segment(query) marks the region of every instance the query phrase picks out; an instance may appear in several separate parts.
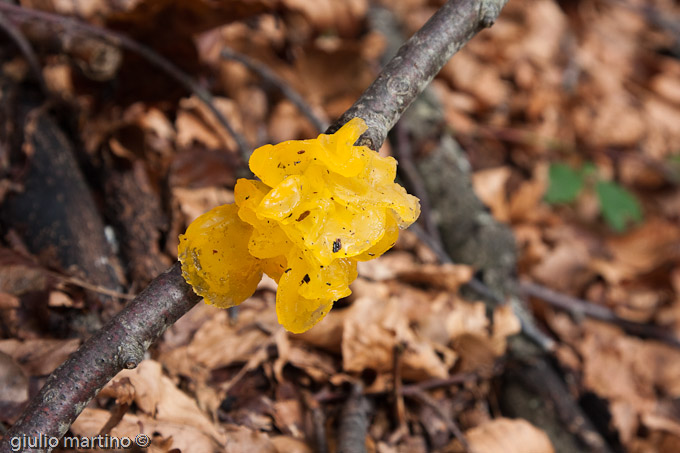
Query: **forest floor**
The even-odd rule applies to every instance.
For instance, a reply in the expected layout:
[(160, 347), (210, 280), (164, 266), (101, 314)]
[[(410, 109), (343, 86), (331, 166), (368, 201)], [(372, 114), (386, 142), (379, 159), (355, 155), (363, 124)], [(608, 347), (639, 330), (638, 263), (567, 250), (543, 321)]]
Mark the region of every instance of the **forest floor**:
[[(21, 0), (22, 6), (73, 17), (113, 32), (108, 42), (66, 19), (40, 20), (29, 14), (0, 15), (0, 222), (0, 423), (7, 429), (53, 370), (126, 301), (177, 259), (178, 236), (193, 219), (215, 206), (232, 202), (235, 179), (247, 175), (243, 156), (262, 144), (315, 137), (321, 130), (272, 83), (221, 51), (227, 48), (261, 63), (299, 94), (321, 123), (329, 123), (345, 111), (378, 74), (383, 56), (426, 22), (442, 0), (367, 1), (236, 0), (102, 1)], [(442, 131), (453, 136), (468, 157), (474, 189), (496, 219), (512, 227), (518, 250), (517, 277), (539, 329), (555, 342), (546, 353), (575, 401), (615, 452), (680, 452), (680, 7), (672, 0), (510, 0), (494, 27), (481, 32), (447, 64), (429, 88), (435, 135), (396, 133), (380, 152), (387, 155), (405, 146), (414, 162), (436, 149)], [(465, 452), (533, 452), (570, 451), (547, 425), (516, 417), (506, 382), (522, 358), (507, 355), (507, 344), (521, 328), (509, 305), (493, 307), (463, 298), (458, 290), (476, 274), (474, 267), (442, 263), (423, 239), (421, 234), (404, 231), (394, 249), (375, 261), (361, 264), (351, 297), (341, 300), (323, 321), (303, 335), (288, 334), (277, 324), (274, 282), (265, 278), (254, 296), (230, 313), (201, 303), (168, 330), (137, 369), (120, 372), (79, 416), (67, 435), (152, 436), (152, 452), (334, 452), (348, 415), (343, 410), (358, 384), (370, 403), (364, 410), (370, 421), (366, 441), (368, 452)], [(182, 73), (213, 94), (209, 101), (246, 142), (243, 150), (200, 97), (175, 78)], [(151, 64), (149, 54), (164, 56), (177, 67), (169, 72)], [(380, 16), (400, 25), (396, 38), (377, 25)], [(20, 51), (12, 30), (36, 52)], [(566, 429), (579, 438), (578, 426)], [(426, 211), (435, 221), (441, 213)]]

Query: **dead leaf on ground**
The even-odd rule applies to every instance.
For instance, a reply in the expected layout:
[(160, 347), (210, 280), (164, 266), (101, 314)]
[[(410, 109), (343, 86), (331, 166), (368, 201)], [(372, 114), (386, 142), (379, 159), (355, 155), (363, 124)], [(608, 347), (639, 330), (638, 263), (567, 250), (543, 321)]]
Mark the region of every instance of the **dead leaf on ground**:
[(134, 401), (144, 413), (158, 422), (176, 426), (191, 427), (220, 443), (225, 442), (224, 434), (213, 425), (212, 421), (198, 406), (195, 399), (178, 389), (170, 379), (163, 375), (161, 363), (150, 360), (144, 360), (135, 370), (122, 370), (107, 386), (111, 388), (110, 393), (115, 391), (115, 383), (119, 381), (128, 382), (134, 391)]
[(510, 169), (506, 167), (499, 167), (476, 172), (473, 176), (473, 185), (476, 193), (479, 197), (490, 209), (496, 219), (502, 222), (507, 222), (509, 219), (509, 210), (508, 201), (506, 195), (505, 185), (510, 175)]
[[(243, 443), (250, 442), (257, 437), (254, 433), (248, 436), (232, 437), (228, 444), (226, 434), (221, 434), (218, 440), (201, 429), (190, 425), (179, 424), (169, 421), (159, 421), (144, 414), (135, 415), (131, 414), (125, 414), (120, 422), (111, 430), (109, 435), (113, 437), (134, 439), (138, 434), (145, 434), (154, 441), (149, 451), (163, 452), (167, 453), (170, 449), (161, 447), (167, 444), (183, 452), (198, 451), (208, 453), (215, 453), (227, 451), (242, 452), (248, 451), (239, 448), (244, 448)], [(71, 426), (70, 430), (74, 435), (84, 437), (96, 437), (112, 415), (107, 410), (86, 408)], [(231, 450), (224, 448), (231, 443)]]
[(27, 376), (46, 376), (59, 366), (77, 349), (81, 342), (80, 339), (61, 340), (51, 339), (39, 339), (20, 341), (13, 339), (9, 339), (0, 341), (0, 351), (12, 357), (21, 368)]
[(381, 301), (368, 297), (361, 297), (354, 302), (345, 320), (342, 341), (343, 369), (352, 372), (360, 372), (368, 368), (379, 372), (390, 371), (393, 366), (394, 348), (400, 344), (404, 344), (402, 372), (405, 379), (422, 380), (431, 377), (445, 378), (456, 357), (453, 353), (446, 358), (440, 357), (431, 343), (419, 337), (411, 328), (400, 306), (391, 300)]
[(0, 412), (2, 421), (6, 423), (12, 423), (16, 417), (20, 415), (22, 408), (22, 404), (28, 400), (29, 383), (28, 379), (20, 367), (12, 357), (0, 351)]
[[(497, 418), (477, 427), (468, 430), (464, 433), (471, 450), (477, 453), (554, 453), (554, 449), (546, 433), (524, 420), (519, 419), (515, 420), (504, 418)], [(457, 440), (446, 448), (446, 452), (451, 453), (464, 452)]]

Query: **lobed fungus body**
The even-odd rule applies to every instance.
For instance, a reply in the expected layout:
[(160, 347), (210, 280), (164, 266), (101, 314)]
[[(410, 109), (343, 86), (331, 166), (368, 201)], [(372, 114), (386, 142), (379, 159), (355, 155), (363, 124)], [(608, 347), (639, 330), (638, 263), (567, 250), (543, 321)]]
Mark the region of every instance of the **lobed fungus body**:
[(260, 180), (239, 179), (235, 187), (235, 205), (220, 206), (196, 219), (181, 237), (178, 253), (185, 279), (205, 301), (224, 308), (239, 304), (253, 293), (264, 272), (278, 283), (276, 305), (279, 322), (289, 331), (296, 333), (307, 331), (326, 315), (335, 301), (350, 294), (349, 284), (357, 277), (356, 262), (378, 257), (394, 245), (400, 228), (407, 228), (419, 216), (419, 201), (394, 182), (397, 162), (391, 157), (384, 158), (367, 148), (353, 145), (366, 128), (363, 119), (354, 118), (332, 135), (321, 134), (317, 139), (283, 142), (276, 145), (266, 145), (255, 150), (250, 159), (250, 169)]

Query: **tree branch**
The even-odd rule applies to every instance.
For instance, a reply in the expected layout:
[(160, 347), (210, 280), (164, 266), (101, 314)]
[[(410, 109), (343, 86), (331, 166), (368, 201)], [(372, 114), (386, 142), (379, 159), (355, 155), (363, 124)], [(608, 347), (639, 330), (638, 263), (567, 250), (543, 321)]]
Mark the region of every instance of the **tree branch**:
[(450, 418), (442, 409), (435, 399), (430, 396), (422, 390), (417, 390), (412, 393), (411, 396), (423, 404), (431, 408), (444, 424), (452, 435), (459, 441), (463, 449), (464, 453), (470, 453), (471, 450), (464, 434), (454, 419)]
[(386, 65), (377, 78), (352, 106), (336, 121), (329, 128), (326, 133), (333, 133), (353, 117), (362, 117), (369, 128), (356, 143), (376, 150), (380, 148), (388, 133), (406, 109), (426, 87), (447, 61), (475, 35), (484, 28), (492, 26), (507, 0), (450, 0), (439, 9), (422, 28), (413, 35), (399, 50), (396, 56)]
[(370, 420), (369, 412), (371, 408), (371, 404), (363, 394), (363, 390), (361, 384), (355, 384), (347, 400), (344, 405), (341, 413), (337, 436), (338, 440), (337, 453), (366, 453), (366, 437)]
[(48, 91), (43, 77), (42, 70), (37, 57), (31, 45), (21, 31), (5, 18), (4, 14), (0, 13), (0, 27), (10, 39), (12, 39), (24, 56), (28, 64), (37, 80), (42, 91), (48, 96)]
[(621, 328), (627, 333), (645, 338), (654, 339), (665, 343), (676, 348), (680, 348), (680, 339), (667, 330), (658, 326), (630, 321), (620, 317), (610, 309), (604, 306), (594, 304), (586, 300), (580, 299), (555, 291), (551, 289), (531, 282), (526, 281), (520, 283), (520, 290), (527, 295), (543, 301), (558, 309), (566, 311), (577, 317), (584, 315), (591, 318), (613, 324)]
[[(159, 276), (137, 297), (99, 331), (91, 337), (65, 362), (54, 371), (19, 419), (5, 435), (0, 446), (0, 453), (11, 452), (10, 438), (23, 436), (37, 438), (42, 436), (61, 438), (69, 428), (71, 424), (97, 392), (121, 370), (135, 368), (143, 359), (144, 353), (163, 332), (194, 306), (200, 299), (185, 281), (181, 274), (180, 263), (176, 264)], [(45, 451), (38, 449), (29, 451)]]
[(327, 127), (328, 123), (319, 117), (300, 94), (289, 85), (281, 78), (265, 65), (247, 56), (229, 48), (224, 48), (221, 52), (221, 57), (227, 59), (239, 62), (266, 82), (278, 89), (290, 102), (294, 104), (297, 108), (310, 122), (320, 133)]

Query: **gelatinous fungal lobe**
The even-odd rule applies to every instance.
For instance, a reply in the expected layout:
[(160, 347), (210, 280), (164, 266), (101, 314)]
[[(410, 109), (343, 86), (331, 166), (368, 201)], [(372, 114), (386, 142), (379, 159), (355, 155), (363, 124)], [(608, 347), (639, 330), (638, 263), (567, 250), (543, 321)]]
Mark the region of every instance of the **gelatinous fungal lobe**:
[(193, 287), (194, 291), (208, 302), (219, 307), (226, 308), (239, 304), (253, 294), (262, 276), (262, 262), (248, 252), (248, 238), (252, 235), (253, 228), (239, 219), (237, 205), (224, 205), (216, 208), (198, 217), (188, 228), (184, 235), (180, 235), (178, 252), (184, 278)]
[(240, 179), (235, 186), (235, 206), (217, 208), (196, 220), (181, 237), (179, 253), (185, 278), (210, 303), (220, 306), (229, 306), (239, 303), (253, 293), (263, 271), (279, 284), (277, 292), (277, 313), (280, 323), (291, 332), (301, 332), (310, 328), (327, 314), (335, 300), (350, 294), (349, 284), (356, 278), (356, 262), (377, 258), (395, 244), (399, 228), (406, 228), (419, 216), (419, 201), (395, 183), (396, 161), (390, 157), (384, 158), (365, 147), (353, 145), (366, 128), (364, 121), (355, 117), (333, 135), (320, 134), (317, 139), (283, 142), (276, 145), (266, 145), (254, 151), (250, 160), (250, 168), (261, 181)]

